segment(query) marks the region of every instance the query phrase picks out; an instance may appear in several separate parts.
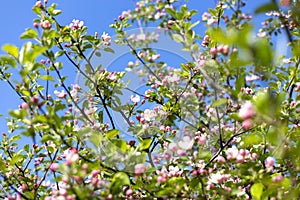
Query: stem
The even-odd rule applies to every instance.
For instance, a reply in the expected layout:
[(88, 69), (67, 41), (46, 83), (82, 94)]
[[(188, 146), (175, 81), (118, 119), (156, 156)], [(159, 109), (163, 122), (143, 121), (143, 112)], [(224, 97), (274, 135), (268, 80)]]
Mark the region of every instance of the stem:
[(124, 39), (128, 46), (132, 51), (136, 57), (137, 59), (138, 57), (138, 59), (150, 73), (151, 74), (158, 80), (161, 81), (161, 79), (151, 70), (149, 66), (147, 66), (147, 65), (141, 57), (140, 59), (140, 57), (135, 49), (129, 42), (127, 39)]
[[(218, 124), (219, 138), (220, 149), (221, 147), (222, 149), (223, 145), (222, 133), (221, 124), (221, 119), (220, 119), (218, 106), (216, 106), (216, 112)], [(217, 100), (217, 92), (215, 89), (215, 100)]]
[(252, 127), (251, 129), (237, 133), (230, 137), (224, 145), (220, 148), (219, 149), (217, 152), (210, 160), (205, 166), (204, 168), (207, 168), (219, 155), (230, 143), (234, 138), (241, 135), (246, 133), (251, 130), (255, 128), (256, 127)]

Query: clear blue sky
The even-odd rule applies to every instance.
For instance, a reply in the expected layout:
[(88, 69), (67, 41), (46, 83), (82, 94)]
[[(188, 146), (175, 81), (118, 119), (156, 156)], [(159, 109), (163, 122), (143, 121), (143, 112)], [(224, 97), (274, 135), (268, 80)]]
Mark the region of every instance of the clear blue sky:
[[(133, 9), (136, 1), (130, 0), (111, 0), (107, 1), (99, 0), (75, 0), (71, 1), (67, 0), (57, 0), (58, 8), (64, 12), (58, 18), (61, 24), (69, 24), (74, 19), (78, 19), (84, 21), (85, 25), (89, 27), (88, 32), (92, 34), (96, 31), (101, 35), (103, 31), (107, 32), (112, 35), (114, 35), (114, 30), (110, 29), (109, 26), (118, 15), (120, 15), (123, 10)], [(14, 44), (19, 47), (25, 42), (18, 39), (20, 35), (27, 27), (32, 27), (33, 19), (36, 18), (35, 14), (31, 10), (36, 1), (32, 0), (8, 1), (0, 1), (0, 22), (1, 26), (0, 33), (0, 45), (8, 43)], [(19, 100), (17, 95), (10, 89), (6, 83), (0, 82), (0, 96), (2, 97), (0, 100), (0, 113), (6, 116), (9, 110), (17, 108)], [(199, 0), (191, 0), (189, 4), (191, 8), (199, 10), (199, 21), (201, 18), (201, 14), (209, 7), (213, 7), (216, 1), (212, 0), (201, 1)], [(267, 1), (265, 0), (261, 1), (248, 1), (251, 2), (248, 6), (249, 12), (253, 12), (254, 8), (260, 4)], [(7, 131), (5, 126), (6, 122), (2, 116), (0, 119), (0, 131)], [(49, 4), (53, 3), (53, 1), (49, 0)], [(0, 51), (1, 55), (4, 52)]]

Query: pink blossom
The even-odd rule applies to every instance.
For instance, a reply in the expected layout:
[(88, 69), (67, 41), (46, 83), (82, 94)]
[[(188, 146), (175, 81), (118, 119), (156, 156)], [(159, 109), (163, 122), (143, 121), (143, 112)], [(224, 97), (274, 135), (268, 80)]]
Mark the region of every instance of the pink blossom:
[(133, 190), (129, 188), (129, 189), (126, 190), (126, 196), (131, 196), (133, 194)]
[(43, 5), (41, 1), (37, 1), (35, 4), (35, 6), (40, 7), (40, 9)]
[(182, 140), (178, 142), (178, 146), (183, 150), (188, 150), (192, 149), (192, 148), (194, 144), (194, 139), (192, 139), (192, 138), (188, 136), (184, 136)]
[(166, 178), (162, 176), (158, 176), (157, 178), (157, 182), (160, 183), (162, 183), (166, 181)]
[(154, 117), (155, 115), (154, 111), (153, 111), (149, 109), (145, 109), (144, 113), (142, 114), (143, 118), (147, 121), (151, 121)]
[(99, 170), (93, 170), (91, 173), (92, 176), (94, 177), (98, 176), (99, 172)]
[(29, 108), (29, 107), (28, 103), (24, 102), (20, 105), (19, 104), (19, 109), (25, 109)]
[(35, 28), (38, 28), (39, 24), (38, 26), (38, 23), (34, 22), (33, 25)]
[(246, 101), (241, 107), (241, 109), (239, 111), (239, 116), (244, 120), (249, 119), (253, 117), (255, 113), (254, 111), (254, 107), (251, 101)]
[(300, 82), (297, 82), (295, 83), (296, 87), (295, 91), (297, 92), (300, 91)]
[(168, 176), (171, 177), (176, 177), (181, 175), (183, 171), (178, 168), (180, 167), (176, 166), (175, 167), (173, 166), (169, 166), (169, 171)]
[(66, 94), (64, 90), (63, 90), (60, 92), (56, 90), (55, 89), (54, 94), (59, 98), (65, 98), (67, 94)]
[(66, 165), (68, 165), (68, 166), (75, 162), (79, 159), (79, 156), (76, 149), (69, 149), (65, 151), (64, 152), (64, 156), (62, 156), (66, 158)]
[(208, 13), (206, 12), (205, 11), (202, 15), (202, 21), (205, 22), (208, 20), (208, 17), (212, 16)]
[(132, 94), (130, 98), (132, 102), (137, 103), (140, 101), (140, 96), (139, 95), (135, 95), (134, 97)]
[(258, 158), (258, 154), (256, 153), (252, 153), (251, 156), (252, 159), (257, 159)]
[(222, 156), (218, 156), (217, 159), (217, 161), (221, 163), (225, 163), (226, 161), (224, 157)]
[(246, 76), (246, 81), (250, 81), (248, 82), (253, 81), (259, 80), (259, 76), (255, 75), (250, 75), (252, 76)]
[(30, 98), (30, 102), (32, 102), (34, 104), (38, 104), (39, 102), (39, 97), (38, 96), (34, 96)]
[(57, 171), (59, 166), (59, 164), (57, 163), (51, 163), (50, 168), (51, 171)]
[(82, 21), (77, 20), (73, 19), (72, 22), (73, 23), (70, 23), (69, 27), (73, 29), (74, 30), (76, 30), (83, 27), (84, 22)]
[(109, 74), (106, 78), (113, 81), (117, 80), (116, 72), (109, 72)]
[(282, 176), (284, 175), (279, 174), (281, 175), (275, 176), (271, 179), (275, 182), (279, 182), (282, 181), (284, 177)]
[(240, 154), (238, 154), (236, 158), (236, 161), (239, 163), (243, 163), (244, 161), (244, 156)]
[(273, 168), (273, 167), (275, 163), (275, 161), (273, 157), (267, 157), (265, 161), (265, 164), (267, 168)]
[(227, 159), (229, 160), (235, 158), (237, 157), (235, 156), (237, 156), (239, 152), (237, 148), (235, 147), (237, 146), (233, 146), (233, 147), (227, 149), (226, 151)]
[(135, 165), (135, 169), (134, 167), (135, 171), (135, 174), (138, 175), (143, 174), (146, 170), (146, 166), (145, 168), (144, 164), (139, 164)]
[(52, 24), (47, 20), (43, 21), (40, 23), (40, 26), (44, 29), (50, 29), (52, 26)]
[(103, 32), (102, 36), (101, 37), (102, 41), (106, 43), (106, 44), (110, 44), (111, 40), (111, 38), (108, 34), (108, 33)]
[(198, 142), (201, 144), (205, 144), (206, 140), (206, 135), (203, 135), (199, 137)]
[(160, 54), (155, 54), (151, 56), (149, 56), (148, 60), (150, 61), (154, 61), (158, 59), (159, 57), (160, 59)]
[(218, 51), (217, 48), (213, 47), (210, 49), (210, 54), (213, 56), (217, 54)]
[(176, 151), (177, 149), (178, 148), (176, 143), (170, 143), (168, 147), (168, 149), (172, 151)]
[(149, 128), (149, 124), (143, 124), (142, 127), (145, 131), (146, 130)]
[(280, 0), (280, 4), (284, 6), (289, 6), (291, 2), (291, 0)]
[(252, 124), (251, 120), (248, 119), (244, 121), (243, 120), (242, 125), (243, 129), (248, 130), (251, 128)]

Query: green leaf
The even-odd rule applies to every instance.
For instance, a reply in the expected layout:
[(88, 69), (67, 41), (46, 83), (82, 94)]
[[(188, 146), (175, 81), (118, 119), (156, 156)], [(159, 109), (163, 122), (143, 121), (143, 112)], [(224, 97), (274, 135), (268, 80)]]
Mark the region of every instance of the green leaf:
[(16, 154), (16, 156), (15, 154), (11, 160), (10, 165), (12, 166), (18, 162), (23, 162), (24, 158), (22, 155), (18, 154)]
[(20, 39), (37, 39), (38, 37), (38, 33), (36, 32), (37, 31), (30, 28), (27, 28), (25, 32), (21, 34)]
[(18, 51), (19, 51), (17, 47), (13, 45), (9, 44), (6, 44), (2, 46), (2, 50), (6, 52), (12, 56), (16, 58), (18, 58), (19, 54)]
[(125, 140), (117, 139), (111, 139), (110, 141), (113, 146), (112, 148), (114, 148), (114, 149), (119, 151), (120, 152), (125, 153), (127, 151), (128, 147), (128, 146)]
[(215, 73), (217, 73), (219, 71), (218, 68), (218, 64), (216, 60), (212, 59), (208, 60), (207, 60), (204, 67), (208, 74)]
[(97, 57), (101, 57), (101, 53), (98, 51), (96, 51), (95, 54)]
[(240, 92), (242, 87), (245, 85), (245, 75), (244, 74), (240, 76), (239, 76), (236, 81), (235, 86), (235, 90), (238, 92)]
[(62, 11), (60, 10), (53, 10), (52, 13), (53, 16), (56, 16), (62, 13)]
[(120, 130), (115, 129), (111, 129), (113, 130), (109, 130), (106, 134), (106, 138), (108, 139), (111, 139), (117, 136), (120, 132)]
[(196, 22), (192, 24), (189, 28), (190, 29), (194, 28), (196, 26), (200, 23), (200, 21), (196, 21)]
[(175, 10), (170, 8), (167, 8), (165, 9), (167, 13), (169, 13), (172, 17), (176, 18), (176, 11)]
[(65, 50), (62, 50), (55, 53), (55, 58), (62, 56), (65, 52)]
[(244, 146), (249, 147), (253, 147), (253, 145), (257, 145), (261, 143), (262, 141), (262, 137), (258, 134), (248, 134), (250, 135), (245, 135), (243, 139), (244, 143)]
[(105, 50), (104, 51), (112, 53), (115, 53), (114, 50), (108, 47), (107, 47), (103, 49)]
[(264, 13), (268, 12), (269, 11), (278, 10), (278, 8), (276, 4), (277, 3), (270, 2), (272, 3), (268, 3), (264, 4), (256, 9), (255, 12), (255, 14)]
[(228, 100), (224, 98), (220, 98), (222, 99), (219, 99), (213, 102), (214, 103), (210, 106), (214, 107), (217, 107), (221, 105), (226, 104)]
[(112, 193), (116, 194), (118, 192), (122, 191), (124, 185), (125, 186), (129, 186), (130, 184), (130, 180), (127, 174), (123, 172), (118, 172), (113, 176), (110, 188), (112, 191)]
[(150, 138), (146, 139), (145, 139), (141, 141), (137, 148), (140, 152), (141, 151), (148, 150), (150, 148), (152, 141), (152, 139)]
[(20, 135), (16, 135), (14, 136), (8, 141), (13, 142), (17, 140), (20, 140), (21, 138), (21, 136)]
[(54, 81), (54, 80), (53, 76), (47, 75), (43, 75), (45, 76), (41, 76), (42, 81), (43, 80)]
[(252, 197), (254, 197), (255, 200), (260, 200), (263, 192), (263, 184), (261, 183), (257, 183), (253, 184), (250, 190)]
[(16, 68), (17, 65), (16, 60), (9, 56), (0, 56), (0, 65), (2, 66), (9, 65), (15, 68)]
[(218, 17), (218, 11), (210, 8), (208, 10), (211, 15), (215, 17)]
[(172, 34), (171, 36), (173, 40), (179, 43), (184, 42), (184, 41), (183, 37), (179, 34)]
[(98, 121), (101, 123), (103, 123), (103, 111), (100, 111), (98, 114)]

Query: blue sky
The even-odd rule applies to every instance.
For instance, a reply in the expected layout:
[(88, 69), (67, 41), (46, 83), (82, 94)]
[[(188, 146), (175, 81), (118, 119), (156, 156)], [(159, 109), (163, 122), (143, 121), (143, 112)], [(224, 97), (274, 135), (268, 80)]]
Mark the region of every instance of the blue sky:
[[(110, 29), (109, 26), (118, 15), (120, 15), (122, 11), (134, 8), (135, 1), (131, 0), (112, 0), (108, 1), (94, 0), (90, 0), (86, 1), (80, 0), (67, 1), (57, 0), (58, 7), (57, 8), (63, 11), (62, 15), (57, 17), (62, 25), (67, 25), (74, 19), (78, 19), (84, 21), (85, 25), (89, 27), (88, 31), (91, 35), (96, 31), (101, 35), (104, 31), (109, 33), (110, 35), (114, 35), (114, 30)], [(31, 10), (33, 5), (35, 4), (35, 1), (24, 0), (22, 1), (0, 1), (0, 22), (1, 26), (0, 33), (0, 45), (8, 43), (13, 44), (19, 47), (25, 42), (20, 40), (19, 39), (20, 34), (24, 32), (26, 28), (31, 27), (32, 29), (33, 19), (37, 17)], [(19, 103), (21, 102), (16, 94), (10, 89), (6, 83), (0, 81), (0, 96), (2, 97), (0, 101), (0, 113), (6, 116), (9, 110), (17, 108)], [(201, 20), (201, 14), (209, 7), (213, 7), (216, 1), (212, 0), (202, 1), (196, 0), (192, 0), (188, 3), (191, 8), (199, 10), (199, 14), (195, 16)], [(250, 1), (248, 8), (249, 12), (253, 12), (254, 8), (266, 0), (261, 1)], [(1, 117), (0, 120), (0, 131), (6, 131), (5, 123), (6, 124), (5, 118)], [(201, 23), (200, 28), (204, 29), (205, 25)], [(49, 0), (49, 4), (53, 3), (53, 1)], [(4, 53), (1, 50), (0, 53)]]

